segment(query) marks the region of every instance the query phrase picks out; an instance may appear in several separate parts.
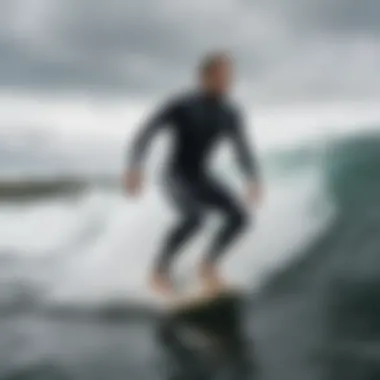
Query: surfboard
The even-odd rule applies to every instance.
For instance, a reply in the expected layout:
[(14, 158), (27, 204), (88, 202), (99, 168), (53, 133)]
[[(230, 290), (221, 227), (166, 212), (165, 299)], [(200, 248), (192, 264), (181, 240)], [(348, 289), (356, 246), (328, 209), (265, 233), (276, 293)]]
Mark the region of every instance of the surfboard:
[(167, 306), (166, 311), (169, 313), (173, 313), (184, 312), (205, 307), (209, 304), (216, 303), (214, 302), (222, 299), (234, 297), (240, 297), (242, 294), (242, 292), (236, 288), (230, 287), (226, 287), (218, 290), (212, 291), (201, 290), (195, 293), (186, 294), (182, 295), (180, 294), (176, 296), (167, 302)]

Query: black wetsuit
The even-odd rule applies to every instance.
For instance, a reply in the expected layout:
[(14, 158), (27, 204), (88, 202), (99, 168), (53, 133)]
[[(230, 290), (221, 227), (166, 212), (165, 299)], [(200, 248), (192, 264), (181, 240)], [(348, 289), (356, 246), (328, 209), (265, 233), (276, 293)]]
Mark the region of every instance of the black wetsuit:
[(248, 221), (248, 216), (236, 197), (229, 192), (219, 181), (212, 176), (208, 169), (208, 161), (217, 143), (224, 138), (229, 138), (236, 148), (237, 157), (242, 169), (249, 180), (257, 180), (258, 172), (256, 160), (245, 133), (241, 115), (226, 99), (216, 97), (203, 93), (198, 93), (184, 96), (169, 103), (152, 116), (140, 131), (132, 144), (128, 165), (134, 168), (139, 168), (144, 162), (149, 145), (153, 137), (163, 128), (167, 128), (174, 138), (174, 151), (171, 157), (166, 176), (167, 192), (173, 202), (181, 213), (181, 220), (170, 232), (158, 257), (157, 268), (161, 271), (166, 271), (176, 254), (183, 246), (201, 227), (205, 211), (212, 209), (221, 213), (225, 218), (225, 222), (208, 252), (208, 258), (211, 262), (217, 259), (244, 229)]

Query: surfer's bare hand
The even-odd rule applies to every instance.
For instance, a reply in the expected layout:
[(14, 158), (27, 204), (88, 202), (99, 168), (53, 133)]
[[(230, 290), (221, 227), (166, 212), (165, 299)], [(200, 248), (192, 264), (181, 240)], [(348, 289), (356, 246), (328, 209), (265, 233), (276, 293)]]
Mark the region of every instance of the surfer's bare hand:
[(150, 280), (150, 284), (153, 290), (159, 294), (163, 295), (164, 296), (170, 296), (174, 294), (174, 289), (170, 277), (158, 271), (156, 273), (156, 271), (152, 273)]
[(135, 196), (140, 194), (142, 189), (143, 179), (143, 175), (141, 171), (137, 170), (131, 170), (127, 172), (126, 171), (124, 182), (125, 180), (125, 188), (128, 194), (132, 196)]
[(261, 203), (263, 195), (263, 190), (261, 184), (257, 182), (250, 182), (247, 187), (247, 194), (246, 196), (248, 204), (252, 205), (253, 204), (257, 206)]

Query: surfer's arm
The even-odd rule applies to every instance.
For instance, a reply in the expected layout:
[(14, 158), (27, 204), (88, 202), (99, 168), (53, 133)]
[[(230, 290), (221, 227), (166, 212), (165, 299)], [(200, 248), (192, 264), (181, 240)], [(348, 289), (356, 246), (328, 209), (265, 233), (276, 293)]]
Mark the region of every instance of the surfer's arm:
[(244, 124), (242, 113), (235, 111), (232, 116), (232, 121), (230, 131), (230, 136), (234, 146), (238, 163), (242, 171), (250, 182), (254, 182), (258, 181), (259, 177), (259, 170), (258, 165), (257, 158), (252, 145), (248, 136), (247, 135), (245, 123)]
[(143, 124), (132, 140), (127, 155), (127, 167), (129, 171), (140, 171), (142, 168), (146, 159), (149, 149), (154, 138), (157, 134), (164, 127), (172, 121), (174, 112), (174, 105), (167, 105), (162, 107), (152, 114)]
[(143, 182), (143, 168), (149, 148), (154, 138), (161, 129), (172, 122), (174, 117), (174, 107), (170, 105), (161, 108), (148, 118), (148, 120), (143, 124), (141, 128), (132, 140), (130, 147), (127, 153), (127, 159), (125, 175), (125, 185), (127, 192), (131, 195), (137, 195), (141, 190)]
[(254, 203), (257, 205), (262, 200), (262, 186), (259, 173), (258, 161), (253, 147), (246, 131), (246, 127), (241, 114), (236, 111), (233, 116), (233, 120), (231, 124), (231, 138), (236, 152), (238, 163), (248, 182), (247, 187), (246, 199), (249, 204)]

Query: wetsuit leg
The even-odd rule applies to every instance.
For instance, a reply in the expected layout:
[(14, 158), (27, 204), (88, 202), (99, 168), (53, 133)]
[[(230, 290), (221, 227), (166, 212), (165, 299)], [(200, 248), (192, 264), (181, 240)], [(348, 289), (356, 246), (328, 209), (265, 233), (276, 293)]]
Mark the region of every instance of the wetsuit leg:
[(169, 232), (165, 240), (156, 262), (156, 269), (162, 273), (166, 273), (174, 259), (187, 242), (191, 239), (200, 228), (202, 224), (204, 213), (204, 205), (198, 200), (196, 195), (197, 191), (195, 184), (189, 182), (184, 178), (175, 174), (170, 174), (166, 179), (166, 193), (169, 197), (171, 202), (176, 208), (180, 216), (180, 221), (176, 223), (174, 227)]
[(223, 216), (224, 220), (222, 228), (217, 234), (208, 252), (207, 260), (210, 262), (214, 262), (218, 260), (236, 240), (246, 228), (250, 221), (250, 218), (236, 197), (218, 181), (215, 179), (210, 177), (206, 177), (202, 179), (201, 188), (201, 195), (203, 202)]
[(180, 219), (169, 233), (166, 238), (156, 263), (156, 268), (162, 273), (166, 273), (174, 259), (183, 247), (201, 228), (205, 212), (212, 209), (221, 214), (224, 219), (224, 223), (213, 242), (206, 258), (209, 262), (214, 262), (218, 260), (236, 240), (245, 229), (249, 222), (249, 218), (243, 207), (239, 203), (238, 199), (231, 194), (224, 186), (213, 178), (204, 176), (195, 180), (190, 180), (178, 175), (171, 174), (167, 179), (166, 186), (166, 192), (170, 197), (180, 214)]

